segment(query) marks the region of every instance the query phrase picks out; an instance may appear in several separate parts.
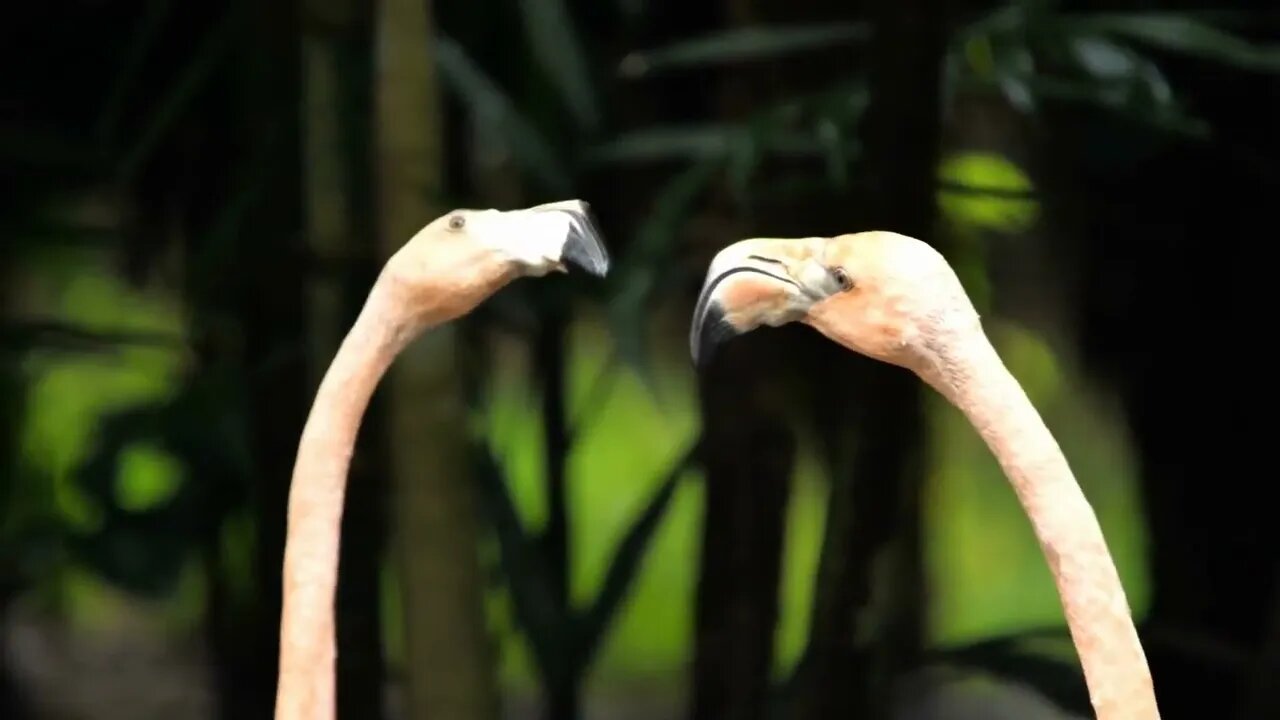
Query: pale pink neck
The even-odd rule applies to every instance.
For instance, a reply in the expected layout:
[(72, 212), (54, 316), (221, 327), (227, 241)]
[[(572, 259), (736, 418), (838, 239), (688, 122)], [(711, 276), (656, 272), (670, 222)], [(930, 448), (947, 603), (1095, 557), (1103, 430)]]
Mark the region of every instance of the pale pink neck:
[(1159, 716), (1150, 674), (1121, 582), (1095, 515), (1057, 443), (1015, 378), (1007, 369), (975, 320), (974, 324), (951, 329), (945, 337), (932, 337), (928, 353), (932, 361), (921, 376), (960, 409), (981, 435), (1004, 470), (1030, 520), (1051, 569), (1078, 654), (1098, 720), (1156, 720)]
[(280, 636), (280, 662), (275, 717), (280, 720), (321, 720), (334, 717), (335, 709), (334, 663), (336, 658), (334, 603), (339, 557), (340, 528), (349, 466), (362, 418), (381, 377), (416, 330), (398, 307), (385, 277), (380, 278), (322, 380), (300, 440), (289, 499), (283, 575), (283, 607)]

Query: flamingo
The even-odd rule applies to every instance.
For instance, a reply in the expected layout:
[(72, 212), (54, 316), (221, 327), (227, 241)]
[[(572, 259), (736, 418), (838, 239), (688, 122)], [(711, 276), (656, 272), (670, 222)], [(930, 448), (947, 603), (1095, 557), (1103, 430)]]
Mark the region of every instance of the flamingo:
[(718, 344), (756, 328), (800, 321), (850, 350), (910, 370), (960, 410), (980, 434), (1005, 473), (1031, 523), (1051, 571), (1098, 720), (1157, 720), (1159, 716), (1152, 679), (1120, 579), (1095, 515), (1051, 432), (988, 340), (971, 301), (945, 258), (925, 242), (892, 231), (870, 231), (830, 237), (743, 239), (720, 250), (710, 264), (695, 310), (689, 344), (695, 365), (703, 368)]
[(607, 274), (610, 260), (587, 203), (580, 200), (568, 200), (512, 211), (457, 209), (426, 225), (386, 262), (362, 309), (322, 379), (301, 436), (292, 477), (287, 514), (279, 668), (275, 714), (276, 720), (331, 719), (335, 712), (335, 635), (334, 600), (339, 558), (340, 526), (349, 464), (362, 418), (377, 384), (400, 351), (426, 329), (463, 316), (495, 292), (520, 276), (543, 276), (553, 271), (566, 272), (566, 261), (599, 278)]

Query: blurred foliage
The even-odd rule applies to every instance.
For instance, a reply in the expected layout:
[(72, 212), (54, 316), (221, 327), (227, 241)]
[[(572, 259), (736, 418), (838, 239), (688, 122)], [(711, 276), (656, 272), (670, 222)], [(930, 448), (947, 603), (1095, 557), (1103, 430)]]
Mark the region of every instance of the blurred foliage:
[[(853, 73), (819, 92), (793, 97), (759, 109), (742, 122), (652, 126), (606, 133), (583, 108), (593, 107), (583, 91), (585, 72), (566, 71), (560, 80), (564, 106), (575, 111), (555, 126), (573, 136), (542, 141), (533, 126), (473, 65), (461, 62), (462, 51), (449, 45), (454, 84), (475, 114), (510, 145), (526, 171), (550, 193), (576, 191), (579, 185), (567, 179), (601, 165), (620, 167), (675, 161), (685, 165), (658, 193), (645, 225), (636, 232), (612, 282), (611, 319), (623, 359), (649, 378), (646, 344), (636, 334), (653, 299), (681, 280), (671, 270), (680, 225), (702, 192), (724, 176), (740, 208), (752, 203), (752, 179), (770, 158), (815, 159), (825, 181), (841, 189), (858, 173), (857, 125), (869, 100), (863, 78)], [(1245, 69), (1272, 69), (1273, 54), (1191, 16), (1170, 14), (1078, 15), (1057, 12), (1050, 3), (1032, 1), (1008, 4), (962, 28), (952, 36), (946, 61), (946, 94), (997, 91), (1018, 111), (1035, 115), (1046, 102), (1061, 101), (1092, 106), (1160, 130), (1204, 138), (1208, 127), (1185, 107), (1143, 47), (1190, 55)], [(870, 35), (866, 26), (854, 25), (750, 27), (677, 42), (658, 49), (628, 53), (619, 66), (619, 76), (629, 79), (745, 62), (775, 60), (789, 54), (863, 41)], [(1039, 217), (1039, 206), (1027, 177), (1006, 159), (988, 153), (947, 157), (940, 168), (939, 200), (944, 216), (961, 235), (993, 231), (1014, 234), (1027, 231)], [(545, 45), (533, 51), (543, 67), (576, 68), (582, 61), (578, 42), (562, 36), (559, 56)], [(980, 308), (989, 293), (980, 257), (972, 256), (972, 269), (958, 268), (974, 290)], [(1132, 527), (1135, 498), (1106, 503), (1106, 523)], [(1061, 612), (1053, 595), (1031, 604), (1024, 595), (1013, 603), (1043, 610), (1031, 625), (1052, 621)], [(1029, 559), (1017, 569), (1047, 573), (1036, 543), (1006, 543), (1001, 547), (1026, 549)], [(1118, 531), (1115, 552), (1124, 568), (1142, 546)], [(1116, 481), (1117, 462), (1091, 476), (1111, 479), (1107, 487), (1131, 487), (1132, 471), (1128, 483)], [(966, 565), (960, 557), (950, 557), (934, 566), (941, 574)], [(526, 606), (516, 610), (528, 628), (538, 613)], [(966, 567), (967, 584), (951, 579), (956, 586), (985, 587), (971, 581), (978, 569)], [(983, 448), (977, 443), (965, 455), (981, 466)], [(938, 543), (938, 547), (971, 546), (972, 535), (962, 541)], [(975, 487), (1004, 488), (985, 476)], [(941, 616), (975, 618), (968, 608)], [(511, 547), (528, 545), (513, 529)], [(770, 178), (766, 192), (779, 192), (777, 178)], [(564, 162), (546, 162), (558, 147)], [(992, 615), (1008, 620), (1006, 605)], [(991, 538), (989, 520), (983, 520), (984, 537)], [(1009, 518), (1021, 518), (1017, 508), (1009, 507)], [(530, 43), (548, 42), (546, 31)], [(992, 609), (989, 596), (977, 606)], [(948, 508), (964, 502), (950, 496)], [(1036, 585), (1052, 592), (1052, 582)]]
[(170, 455), (163, 450), (150, 444), (136, 444), (122, 450), (119, 458), (114, 491), (115, 504), (128, 512), (144, 512), (165, 505), (174, 498), (183, 480), (183, 467)]
[[(584, 299), (604, 305), (605, 325), (574, 319), (564, 346), (571, 434), (565, 462), (572, 509), (569, 608), (546, 602), (548, 574), (537, 531), (550, 512), (542, 484), (546, 450), (527, 348), (503, 344), (485, 374), (484, 443), (475, 447), (502, 567), (493, 605), (503, 632), (505, 680), (524, 684), (532, 664), (545, 676), (667, 679), (682, 665), (690, 639), (701, 489), (691, 464), (699, 430), (692, 376), (681, 345), (649, 340), (652, 310), (681, 283), (682, 230), (711, 188), (722, 182), (742, 210), (762, 194), (796, 187), (763, 170), (774, 159), (798, 163), (803, 180), (845, 192), (861, 183), (858, 124), (871, 99), (859, 71), (757, 108), (741, 119), (630, 127), (613, 100), (642, 79), (777, 61), (814, 51), (856, 52), (875, 29), (860, 23), (744, 27), (613, 57), (586, 37), (583, 21), (558, 0), (514, 2), (529, 61), (519, 82), (500, 83), (478, 53), (448, 35), (435, 41), (439, 71), (462, 104), (486, 154), (509, 155), (533, 197), (596, 196), (599, 173), (675, 167), (639, 204), (642, 221), (627, 233), (604, 293), (574, 278), (516, 288), (493, 304), (494, 327), (534, 333), (534, 315)], [(75, 250), (129, 246), (131, 206), (120, 198), (80, 202), (26, 188), (4, 230), (32, 250), (15, 263), (36, 282), (22, 285), (40, 312), (0, 323), (0, 367), (23, 383), (17, 466), (0, 486), (0, 584), (32, 587), (81, 608), (110, 596), (99, 581), (150, 596), (175, 598), (182, 618), (194, 623), (208, 588), (195, 553), (210, 541), (219, 549), (235, 596), (256, 593), (249, 564), (256, 529), (243, 507), (249, 490), (240, 376), (226, 368), (188, 366), (189, 338), (222, 328), (199, 310), (225, 292), (218, 279), (245, 259), (232, 257), (247, 207), (269, 195), (268, 156), (246, 167), (189, 264), (195, 267), (185, 306), (171, 295), (127, 287), (96, 255)], [(958, 28), (947, 45), (945, 94), (996, 93), (1034, 121), (1052, 105), (1083, 106), (1176, 138), (1207, 138), (1211, 129), (1166, 77), (1162, 63), (1189, 59), (1249, 72), (1280, 72), (1280, 47), (1253, 44), (1202, 14), (1182, 12), (1066, 13), (1048, 1), (1018, 0)], [(1011, 673), (1030, 662), (1008, 637), (1060, 624), (1061, 613), (1040, 552), (993, 459), (954, 410), (937, 401), (932, 408), (927, 558), (933, 592), (932, 633), (941, 659)], [(164, 149), (230, 53), (247, 3), (232, 3), (157, 84), (146, 74), (174, 5), (148, 2), (92, 113), (92, 132), (0, 128), (0, 159), (56, 170), (65, 185), (124, 187)], [(993, 332), (1000, 351), (1059, 437), (1099, 515), (1136, 612), (1149, 602), (1134, 465), (1117, 413), (1087, 387), (1075, 360), (1014, 325)], [(938, 170), (938, 204), (952, 231), (970, 236), (1027, 233), (1045, 212), (1025, 171), (996, 153), (966, 153), (945, 157)], [(815, 448), (804, 448), (788, 517), (777, 672), (781, 678), (802, 650), (824, 515), (826, 480)], [(956, 267), (981, 309), (990, 295), (980, 243)], [(1055, 698), (1074, 680), (1059, 676), (1038, 685)], [(632, 3), (628, 18), (649, 12), (643, 3)]]
[(844, 23), (832, 22), (813, 25), (794, 24), (784, 27), (750, 26), (727, 29), (699, 38), (679, 42), (660, 49), (629, 54), (620, 62), (619, 73), (630, 78), (638, 78), (656, 71), (684, 67), (701, 67), (717, 64), (734, 64), (747, 61), (770, 60), (782, 55), (866, 40), (870, 30), (864, 23)]
[[(622, 368), (603, 401), (609, 409), (583, 430), (570, 459), (571, 504), (578, 510), (572, 529), (572, 595), (582, 607), (590, 607), (610, 575), (617, 576), (613, 560), (628, 537), (635, 538), (636, 520), (671, 488), (672, 494), (639, 569), (590, 677), (603, 684), (651, 680), (666, 682), (685, 659), (692, 631), (692, 601), (697, 579), (698, 526), (703, 498), (699, 470), (692, 466), (677, 478), (673, 473), (699, 429), (692, 373), (682, 351), (654, 350), (653, 366), (660, 393), (656, 396), (634, 370)], [(493, 454), (502, 457), (518, 521), (529, 527), (546, 522), (546, 501), (539, 482), (544, 461), (537, 409), (529, 400), (533, 389), (524, 370), (529, 359), (520, 347), (504, 343), (487, 372), (495, 380), (486, 403), (486, 433)], [(794, 664), (802, 649), (807, 631), (814, 572), (821, 540), (826, 486), (816, 451), (801, 456), (792, 497), (781, 597), (783, 609), (776, 666), (779, 677)], [(571, 346), (570, 403), (575, 416), (590, 405), (597, 376), (608, 357), (611, 336), (606, 325), (585, 318), (574, 323)], [(504, 633), (504, 680), (527, 687), (534, 648), (525, 648), (517, 637)], [(500, 627), (509, 627), (518, 600), (503, 592), (496, 605)]]
[(993, 302), (993, 291), (988, 273), (990, 245), (983, 241), (990, 233), (1012, 238), (1034, 230), (1041, 213), (1040, 201), (1030, 179), (1023, 170), (1006, 157), (990, 152), (964, 151), (941, 157), (938, 171), (939, 187), (936, 195), (939, 212), (953, 247), (951, 262), (980, 315), (989, 313)]
[[(25, 305), (39, 310), (45, 328), (59, 328), (55, 338), (47, 330), (29, 337), (23, 365), (27, 396), (21, 438), (22, 473), (4, 508), (4, 527), (18, 535), (5, 537), (5, 544), (15, 556), (32, 555), (26, 562), (31, 580), (59, 605), (71, 600), (74, 588), (94, 586), (82, 576), (87, 567), (129, 590), (167, 598), (175, 595), (193, 560), (184, 515), (172, 512), (193, 487), (186, 478), (190, 455), (135, 439), (160, 436), (154, 427), (117, 438), (114, 417), (133, 417), (155, 403), (169, 403), (183, 368), (183, 326), (171, 296), (129, 287), (102, 270), (100, 251), (80, 250), (76, 260), (63, 248), (56, 264), (25, 263)], [(203, 413), (172, 428), (201, 428), (209, 416)], [(70, 350), (64, 345), (68, 337), (79, 340)], [(82, 606), (72, 601), (67, 610)]]
[[(1209, 127), (1184, 106), (1147, 50), (1192, 57), (1247, 71), (1280, 72), (1280, 47), (1256, 45), (1193, 14), (1164, 11), (1137, 13), (1065, 13), (1051, 0), (1014, 0), (959, 28), (950, 38), (945, 63), (945, 96), (953, 99), (957, 93), (997, 91), (1018, 111), (1034, 114), (1043, 102), (1056, 100), (1093, 106), (1157, 129), (1204, 137)], [(825, 48), (838, 39), (842, 42), (866, 41), (872, 31), (859, 25), (811, 27), (762, 25), (678, 42), (656, 49), (630, 53), (619, 71), (629, 77), (750, 60), (780, 59), (790, 53)], [(855, 73), (838, 81), (852, 107), (865, 107), (865, 81)], [(832, 132), (824, 122), (795, 128), (801, 136), (816, 140)]]
[[(1001, 155), (982, 152), (966, 152), (944, 157), (938, 170), (942, 186), (938, 193), (939, 210), (950, 223), (970, 231), (995, 231), (1012, 234), (1028, 231), (1039, 218), (1039, 204), (1031, 195), (1033, 188), (1029, 179), (1023, 171)], [(973, 188), (978, 188), (978, 192), (965, 192)]]
[[(52, 478), (62, 513), (79, 529), (92, 528), (99, 511), (87, 504), (74, 480), (74, 469), (82, 462), (91, 440), (99, 430), (97, 416), (114, 409), (131, 407), (141, 400), (154, 398), (166, 392), (177, 371), (179, 359), (170, 348), (117, 343), (109, 355), (56, 356), (42, 358), (37, 352), (29, 356), (26, 371), (30, 379), (27, 404), (30, 409), (23, 436), (23, 454), (33, 471)], [(164, 333), (172, 338), (180, 337), (181, 326), (171, 304), (156, 303), (102, 273), (81, 270), (65, 283), (57, 282), (46, 290), (51, 305), (50, 314), (78, 329), (110, 333), (118, 329), (113, 326), (125, 317), (133, 327)]]

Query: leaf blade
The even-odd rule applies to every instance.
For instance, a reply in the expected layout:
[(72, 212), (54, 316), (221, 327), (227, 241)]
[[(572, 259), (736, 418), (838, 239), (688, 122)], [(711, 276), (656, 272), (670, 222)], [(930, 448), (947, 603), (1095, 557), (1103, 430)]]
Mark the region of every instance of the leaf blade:
[(693, 125), (661, 125), (623, 133), (608, 141), (596, 145), (588, 150), (585, 157), (589, 163), (596, 164), (677, 159), (681, 160), (720, 159), (727, 156), (735, 126), (725, 123), (708, 123)]
[(571, 193), (572, 183), (569, 173), (550, 144), (533, 125), (522, 116), (508, 96), (481, 69), (456, 42), (444, 35), (435, 37), (435, 55), (441, 76), (464, 102), (478, 122), (497, 132), (508, 140), (512, 151), (527, 171), (549, 191), (556, 194)]
[(703, 160), (692, 165), (675, 176), (662, 188), (629, 247), (625, 263), (619, 262), (618, 289), (608, 301), (609, 326), (619, 357), (630, 367), (636, 370), (650, 390), (655, 391), (657, 386), (652, 375), (647, 350), (645, 312), (649, 300), (670, 284), (679, 280), (679, 273), (669, 271), (668, 262), (678, 243), (679, 237), (678, 228), (691, 213), (697, 200), (714, 179), (722, 163), (716, 160)]
[(580, 643), (576, 665), (581, 669), (590, 665), (629, 590), (638, 574), (641, 564), (672, 499), (680, 479), (696, 457), (701, 445), (699, 438), (673, 465), (649, 501), (618, 544), (593, 604), (578, 619), (578, 636)]
[(1122, 37), (1165, 50), (1248, 69), (1280, 73), (1280, 46), (1258, 45), (1184, 13), (1101, 13), (1067, 18), (1068, 27), (1079, 33), (1091, 32)]
[(508, 489), (500, 463), (490, 450), (481, 444), (472, 447), (481, 504), (498, 539), (500, 560), (509, 588), (509, 593), (518, 623), (527, 637), (535, 660), (543, 673), (553, 677), (561, 676), (567, 671), (566, 659), (559, 646), (570, 618), (562, 615), (553, 597), (546, 560), (535, 539), (524, 527)]
[(562, 0), (521, 0), (521, 12), (533, 55), (562, 94), (564, 101), (581, 128), (591, 131), (597, 130), (600, 124), (600, 112), (590, 79), (587, 63), (570, 15)]
[(775, 59), (779, 56), (803, 51), (866, 41), (870, 36), (870, 29), (865, 23), (827, 23), (819, 24), (778, 26), (764, 25), (736, 28), (670, 44), (659, 48), (631, 53), (620, 63), (619, 72), (625, 77), (638, 77), (650, 74), (657, 70)]

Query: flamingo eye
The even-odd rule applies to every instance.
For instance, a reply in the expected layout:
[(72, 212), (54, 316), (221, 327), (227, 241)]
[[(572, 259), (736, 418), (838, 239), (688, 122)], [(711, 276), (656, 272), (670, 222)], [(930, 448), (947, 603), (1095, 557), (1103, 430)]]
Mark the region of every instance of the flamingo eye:
[(851, 290), (854, 284), (852, 278), (850, 278), (843, 268), (837, 267), (831, 270), (832, 275), (843, 291)]

